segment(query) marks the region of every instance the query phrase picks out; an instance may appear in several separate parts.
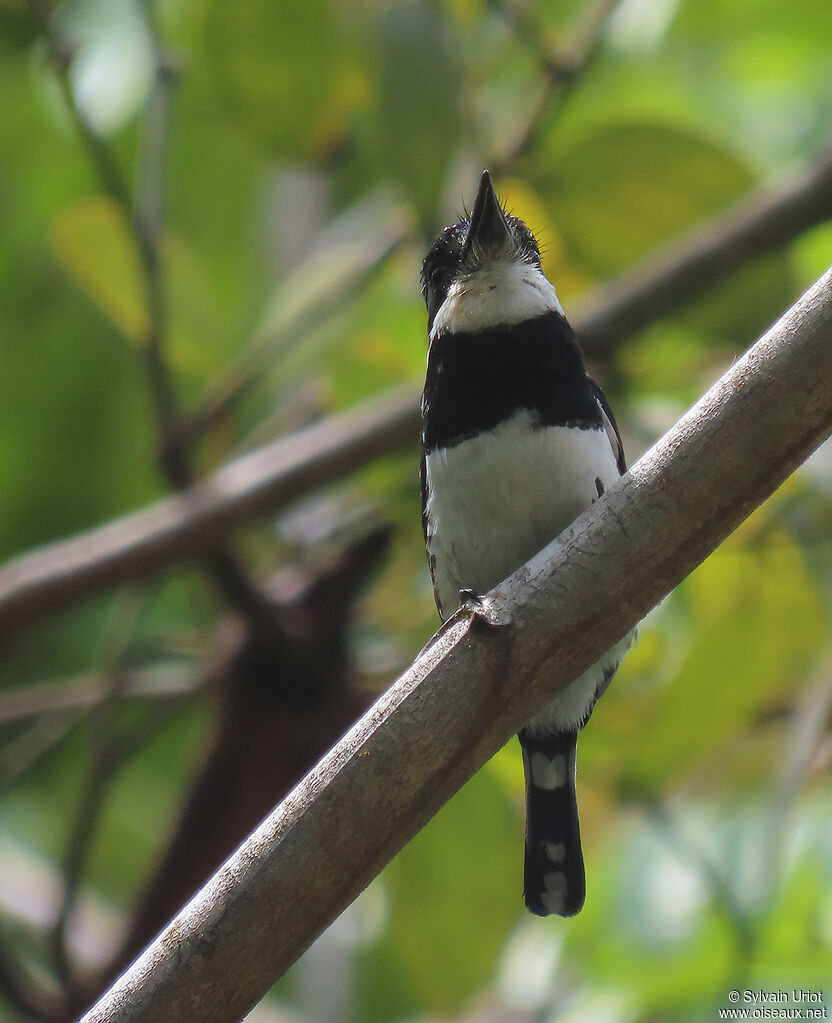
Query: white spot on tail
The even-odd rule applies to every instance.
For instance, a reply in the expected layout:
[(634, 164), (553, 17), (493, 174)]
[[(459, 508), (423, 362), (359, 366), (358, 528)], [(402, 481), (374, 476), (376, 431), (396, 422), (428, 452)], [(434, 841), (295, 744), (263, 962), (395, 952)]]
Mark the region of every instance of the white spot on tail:
[(567, 878), (565, 873), (560, 871), (545, 874), (543, 878), (545, 887), (547, 893), (563, 895), (567, 889)]
[(559, 915), (564, 915), (565, 904), (563, 896), (559, 894), (553, 894), (545, 891), (541, 896), (541, 904), (551, 913)]
[(565, 859), (565, 847), (564, 843), (560, 843), (542, 842), (542, 847), (544, 854), (551, 863), (563, 863)]
[(565, 896), (568, 884), (565, 872), (556, 871), (551, 873), (545, 874), (543, 878), (545, 890), (541, 895), (541, 902), (551, 913), (562, 914), (565, 906)]
[(553, 790), (562, 786), (566, 783), (567, 775), (566, 757), (559, 754), (551, 758), (540, 752), (534, 752), (531, 757), (531, 771), (532, 781), (535, 786), (547, 790)]

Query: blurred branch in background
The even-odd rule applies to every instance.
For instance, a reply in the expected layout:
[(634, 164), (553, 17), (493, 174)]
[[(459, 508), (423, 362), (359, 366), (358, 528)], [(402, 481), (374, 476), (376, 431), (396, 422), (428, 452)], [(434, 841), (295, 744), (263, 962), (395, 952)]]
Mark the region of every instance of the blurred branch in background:
[(337, 480), (377, 458), (418, 442), (418, 406), (410, 388), (373, 400), (350, 412), (341, 414), (237, 459), (183, 494), (165, 498), (146, 511), (135, 513), (73, 540), (53, 545), (14, 561), (0, 572), (0, 636), (7, 638), (28, 621), (101, 588), (133, 578), (141, 578), (181, 558), (197, 555), (212, 547), (220, 537), (239, 524), (262, 514), (273, 513), (314, 489)]
[[(68, 930), (78, 899), (85, 866), (105, 802), (120, 770), (181, 706), (180, 700), (166, 700), (149, 708), (140, 721), (125, 730), (117, 724), (116, 706), (125, 694), (127, 676), (122, 667), (146, 598), (127, 591), (114, 601), (97, 660), (96, 670), (73, 691), (54, 683), (17, 694), (8, 694), (0, 714), (0, 725), (34, 716), (39, 719), (3, 751), (2, 762), (6, 765), (0, 782), (6, 787), (37, 764), (73, 727), (85, 720), (89, 728), (91, 756), (90, 770), (73, 815), (63, 856), (57, 912), (45, 936), (52, 967), (61, 990), (61, 997), (27, 1010), (38, 1018), (67, 1020), (77, 1015), (89, 1002), (69, 949)], [(160, 689), (157, 678), (144, 687), (144, 696), (183, 695), (181, 684), (172, 693), (169, 683)], [(0, 956), (9, 979), (22, 969), (5, 950)], [(134, 693), (143, 691), (134, 678), (132, 688)]]
[[(7, 690), (0, 694), (0, 726), (51, 713), (78, 709), (84, 711), (98, 704), (106, 692), (107, 685), (98, 672), (91, 671), (77, 676), (26, 685), (18, 689)], [(163, 662), (146, 668), (122, 671), (118, 695), (120, 700), (137, 699), (175, 699), (191, 695), (201, 688), (202, 682), (183, 664)]]
[(785, 756), (775, 785), (760, 847), (761, 884), (759, 897), (761, 902), (771, 901), (781, 872), (790, 834), (789, 819), (799, 793), (810, 775), (828, 768), (832, 753), (827, 732), (832, 712), (832, 658), (826, 657), (791, 711), (791, 723)]
[(181, 452), (167, 452), (168, 436), (175, 435), (176, 405), (173, 384), (166, 369), (163, 350), (166, 327), (166, 308), (159, 239), (162, 226), (166, 160), (170, 113), (170, 93), (176, 78), (175, 66), (162, 49), (155, 26), (154, 0), (141, 0), (138, 7), (145, 13), (155, 55), (154, 84), (149, 101), (145, 127), (145, 140), (139, 165), (137, 194), (135, 198), (116, 156), (106, 140), (96, 131), (79, 106), (70, 75), (76, 48), (60, 27), (54, 12), (40, 0), (27, 0), (30, 11), (39, 25), (66, 109), (101, 189), (113, 200), (135, 245), (143, 280), (148, 317), (148, 328), (143, 348), (151, 394), (160, 426), (161, 440), (160, 460), (167, 477), (180, 480), (178, 487), (187, 485), (181, 462)]
[(295, 661), (296, 677), (276, 676), (269, 661), (260, 661), (237, 623), (225, 622), (219, 629), (206, 685), (220, 705), (215, 736), (188, 793), (168, 847), (132, 912), (128, 932), (112, 965), (89, 994), (89, 1001), (129, 963), (271, 809), (365, 710), (371, 696), (352, 687), (352, 666), (345, 634), (355, 597), (388, 554), (390, 529), (378, 526), (317, 567), (276, 576), (268, 587), (271, 601), (292, 624), (304, 657)]
[[(234, 461), (182, 496), (164, 499), (151, 507), (67, 541), (59, 542), (13, 560), (0, 570), (0, 638), (58, 608), (119, 582), (146, 576), (174, 562), (206, 552), (224, 535), (263, 514), (275, 513), (300, 497), (381, 457), (418, 442), (418, 397), (410, 389), (389, 393)], [(782, 247), (806, 230), (832, 217), (832, 151), (825, 151), (813, 165), (781, 185), (761, 187), (705, 225), (688, 232), (639, 267), (606, 284), (583, 303), (574, 322), (589, 356), (608, 356), (627, 337), (708, 290), (765, 251)]]
[(729, 209), (686, 232), (683, 237), (664, 246), (644, 262), (597, 289), (580, 306), (576, 313), (576, 328), (588, 356), (595, 358), (609, 357), (624, 338), (629, 337), (727, 279), (736, 270), (765, 253), (780, 249), (798, 236), (832, 217), (832, 145), (828, 145), (809, 167), (783, 181), (766, 184), (732, 205)]
[(63, 1001), (46, 993), (41, 985), (25, 975), (18, 964), (11, 959), (0, 944), (0, 993), (10, 1008), (22, 1014), (25, 1019), (34, 1019), (50, 1023), (66, 1023), (67, 1017)]
[(5, 791), (20, 780), (63, 740), (76, 724), (83, 720), (88, 712), (88, 705), (66, 707), (44, 708), (31, 715), (37, 719), (30, 725), (21, 730), (17, 736), (6, 743), (0, 755), (0, 791)]
[(69, 71), (77, 51), (74, 42), (61, 31), (56, 20), (56, 6), (42, 0), (26, 0), (27, 7), (33, 20), (37, 25), (46, 48), (46, 53), (55, 75), (66, 110), (103, 190), (132, 221), (133, 201), (130, 188), (111, 149), (86, 118), (77, 103)]
[(128, 754), (128, 745), (119, 734), (115, 713), (123, 685), (122, 666), (134, 634), (144, 601), (136, 593), (126, 592), (114, 601), (102, 640), (98, 662), (104, 688), (89, 717), (91, 760), (88, 777), (81, 793), (64, 852), (62, 867), (63, 892), (49, 940), (49, 947), (54, 971), (69, 1001), (83, 1009), (83, 1000), (67, 944), (67, 928), (77, 900), (85, 864), (107, 794)]
[(520, 5), (514, 0), (490, 0), (490, 5), (504, 17), (514, 33), (537, 59), (540, 70), (539, 94), (524, 126), (504, 152), (493, 156), (490, 169), (496, 177), (512, 171), (517, 160), (534, 148), (544, 131), (551, 126), (552, 117), (560, 111), (572, 92), (601, 50), (610, 21), (622, 0), (600, 0), (581, 9), (578, 23), (573, 30), (575, 40), (569, 48), (561, 48), (551, 51), (542, 44), (545, 34), (541, 26), (530, 14), (530, 8)]
[(676, 818), (667, 802), (655, 797), (647, 797), (642, 800), (647, 809), (649, 819), (658, 833), (681, 859), (692, 865), (705, 881), (713, 899), (730, 930), (736, 953), (737, 962), (727, 972), (732, 982), (746, 978), (754, 956), (756, 941), (755, 918), (743, 904), (728, 878), (724, 876), (719, 864), (692, 838), (686, 833), (682, 822)]
[[(142, 345), (148, 389), (156, 413), (159, 466), (171, 487), (181, 491), (195, 484), (181, 424), (175, 386), (166, 361), (167, 308), (161, 242), (170, 119), (171, 92), (177, 77), (175, 63), (166, 51), (159, 36), (155, 0), (140, 0), (139, 7), (144, 17), (154, 56), (153, 83), (147, 105), (138, 168), (135, 200), (109, 145), (88, 122), (79, 107), (69, 75), (73, 46), (63, 36), (54, 17), (45, 12), (38, 0), (31, 0), (31, 8), (41, 26), (68, 111), (102, 189), (113, 199), (134, 242), (144, 282), (148, 329)], [(245, 619), (255, 640), (265, 648), (271, 645), (278, 660), (287, 654), (287, 639), (282, 635), (268, 602), (235, 554), (212, 543), (205, 553), (207, 567), (224, 599)]]
[(726, 986), (742, 989), (749, 983), (767, 914), (771, 913), (778, 885), (784, 875), (783, 862), (786, 848), (794, 834), (788, 825), (788, 817), (810, 774), (828, 766), (829, 753), (823, 754), (821, 748), (829, 743), (827, 732), (832, 704), (832, 684), (830, 680), (830, 662), (827, 656), (790, 711), (791, 727), (785, 738), (785, 754), (768, 809), (762, 822), (762, 834), (754, 845), (756, 856), (740, 887), (709, 850), (686, 831), (685, 823), (666, 800), (657, 795), (640, 795), (636, 800), (645, 806), (649, 820), (670, 848), (695, 869), (705, 882), (715, 905), (731, 932), (736, 958), (714, 991), (714, 1005), (721, 1006)]
[[(274, 310), (267, 310), (249, 346), (240, 353), (207, 388), (193, 410), (185, 414), (179, 428), (185, 437), (195, 439), (224, 418), (274, 360), (298, 344), (344, 304), (366, 289), (391, 258), (411, 237), (410, 231), (403, 227), (385, 227), (376, 238), (371, 239), (349, 270), (334, 282), (325, 302), (318, 300), (311, 304), (304, 304), (289, 318), (280, 309), (277, 324)], [(312, 275), (312, 266), (303, 266), (303, 271)], [(285, 300), (286, 296), (281, 288), (280, 299)], [(316, 252), (314, 259), (319, 262), (321, 256)]]
[[(145, 361), (148, 388), (156, 411), (160, 466), (169, 484), (176, 489), (182, 489), (194, 483), (187, 454), (180, 440), (178, 428), (179, 414), (175, 384), (169, 370), (165, 351), (168, 319), (161, 242), (164, 225), (164, 211), (171, 116), (172, 94), (178, 74), (173, 61), (164, 49), (159, 35), (155, 0), (139, 0), (138, 8), (143, 14), (153, 53), (152, 84), (143, 121), (137, 165), (134, 207), (130, 219), (143, 273), (148, 317), (148, 331), (142, 348)], [(123, 209), (125, 216), (130, 216), (129, 209)]]
[[(633, 626), (724, 539), (830, 434), (832, 419), (832, 269), (801, 298), (605, 496), (548, 547), (474, 606), (463, 606), (423, 650), (414, 663), (225, 864), (84, 1019), (86, 1023), (175, 1019), (194, 1014), (207, 1023), (230, 1023), (241, 1018), (316, 937), (441, 806), (524, 722)], [(802, 416), (792, 416), (793, 394), (800, 391)], [(407, 769), (402, 771), (402, 750), (407, 749)]]

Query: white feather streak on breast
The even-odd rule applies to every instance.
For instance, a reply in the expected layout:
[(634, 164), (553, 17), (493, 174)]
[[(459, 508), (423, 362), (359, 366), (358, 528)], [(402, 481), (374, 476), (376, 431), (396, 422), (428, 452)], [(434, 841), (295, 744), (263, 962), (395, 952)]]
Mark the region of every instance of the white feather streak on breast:
[(554, 287), (537, 267), (528, 262), (499, 262), (480, 268), (470, 276), (456, 281), (451, 287), (433, 322), (431, 340), (442, 333), (476, 332), (492, 326), (518, 323), (552, 311), (563, 312)]
[[(464, 587), (483, 593), (499, 583), (555, 537), (598, 498), (596, 479), (606, 488), (620, 477), (605, 429), (587, 430), (565, 427), (535, 427), (531, 413), (523, 410), (496, 428), (449, 448), (437, 449), (426, 456), (427, 503), (426, 508), (430, 553), (434, 559), (434, 582), (444, 618), (450, 616), (458, 606), (458, 591)], [(572, 684), (529, 724), (534, 731), (554, 731), (582, 724), (606, 667), (618, 663), (632, 640), (629, 636)]]

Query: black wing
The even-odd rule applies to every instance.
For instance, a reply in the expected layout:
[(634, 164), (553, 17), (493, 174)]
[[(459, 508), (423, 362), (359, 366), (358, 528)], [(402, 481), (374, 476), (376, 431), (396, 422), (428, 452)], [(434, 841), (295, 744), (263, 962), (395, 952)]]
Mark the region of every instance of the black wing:
[(601, 388), (593, 378), (588, 377), (593, 396), (597, 402), (604, 421), (604, 425), (612, 447), (620, 474), (622, 475), (628, 470), (622, 441), (614, 414)]
[(426, 513), (427, 495), (426, 466), (426, 455), (423, 443), (421, 448), (420, 469), (421, 508), (423, 532), (426, 544), (428, 539), (427, 528), (427, 517)]

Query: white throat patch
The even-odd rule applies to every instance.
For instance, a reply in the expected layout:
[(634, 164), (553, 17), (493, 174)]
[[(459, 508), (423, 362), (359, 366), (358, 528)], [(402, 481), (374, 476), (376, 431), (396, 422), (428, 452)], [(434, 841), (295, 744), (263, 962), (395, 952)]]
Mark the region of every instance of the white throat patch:
[(564, 314), (555, 289), (539, 268), (525, 262), (503, 261), (478, 270), (470, 276), (457, 281), (452, 285), (433, 322), (430, 336), (432, 340), (441, 333), (475, 332), (492, 326), (519, 323), (546, 313), (555, 311)]

